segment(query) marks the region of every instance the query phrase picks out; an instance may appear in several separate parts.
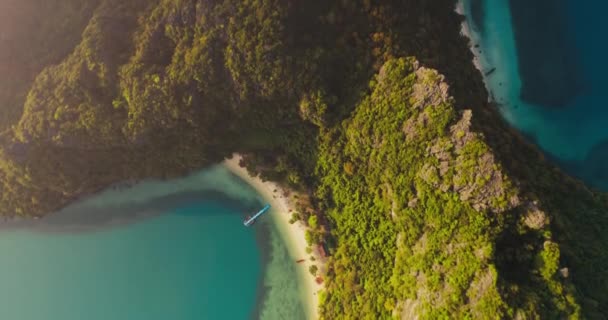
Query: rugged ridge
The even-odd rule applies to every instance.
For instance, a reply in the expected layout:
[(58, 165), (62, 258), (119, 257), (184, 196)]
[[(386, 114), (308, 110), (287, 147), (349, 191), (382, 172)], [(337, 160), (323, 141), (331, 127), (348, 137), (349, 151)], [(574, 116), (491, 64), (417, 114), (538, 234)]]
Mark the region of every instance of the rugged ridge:
[(13, 116), (0, 135), (0, 214), (37, 216), (49, 213), (78, 198), (120, 181), (181, 176), (236, 152), (250, 153), (249, 166), (276, 180), (282, 180), (311, 194), (312, 198), (301, 219), (317, 215), (320, 227), (308, 236), (311, 242), (325, 242), (331, 255), (327, 291), (322, 298), (322, 314), (326, 319), (403, 317), (436, 318), (451, 315), (475, 318), (600, 318), (607, 313), (608, 265), (608, 197), (563, 174), (507, 125), (488, 101), (480, 73), (474, 67), (466, 38), (459, 34), (461, 19), (454, 11), (455, 0), (331, 2), (316, 0), (297, 3), (274, 0), (177, 0), (133, 1), (104, 0), (87, 2), (90, 18), (77, 45), (67, 40), (63, 45), (74, 50), (51, 61), (28, 83), (29, 92), (20, 105), (2, 102), (2, 109)]
[[(470, 129), (475, 115), (471, 110), (457, 111), (452, 98), (447, 95), (443, 76), (411, 59), (390, 60), (383, 66), (366, 96), (348, 119), (326, 136), (320, 147), (318, 167), (319, 184), (316, 188), (321, 207), (331, 220), (337, 245), (329, 265), (329, 279), (321, 310), (326, 318), (384, 318), (391, 315), (434, 319), (443, 317), (480, 319), (527, 317), (534, 314), (549, 318), (565, 315), (578, 318), (580, 312), (570, 280), (560, 275), (559, 246), (552, 237), (546, 215), (535, 206), (534, 202), (516, 188), (484, 140), (483, 135)], [(522, 270), (525, 283), (506, 278), (502, 273), (511, 265), (496, 263), (508, 258), (510, 252), (497, 250), (504, 232), (515, 232), (527, 238), (514, 249), (521, 256), (527, 256), (529, 269)]]

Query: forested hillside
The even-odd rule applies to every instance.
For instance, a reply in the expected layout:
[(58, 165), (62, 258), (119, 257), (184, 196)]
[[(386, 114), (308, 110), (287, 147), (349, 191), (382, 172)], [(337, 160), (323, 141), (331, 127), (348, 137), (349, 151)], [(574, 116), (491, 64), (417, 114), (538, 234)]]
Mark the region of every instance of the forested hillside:
[[(470, 110), (457, 111), (442, 76), (412, 60), (389, 60), (371, 83), (371, 93), (362, 100), (351, 117), (339, 127), (330, 129), (323, 135), (317, 169), (320, 182), (316, 190), (321, 207), (333, 223), (337, 246), (329, 266), (330, 276), (322, 311), (330, 319), (342, 317), (376, 319), (397, 315), (407, 318), (417, 315), (425, 319), (449, 318), (470, 319), (529, 317), (535, 315), (550, 319), (566, 315), (579, 317), (579, 308), (568, 280), (559, 275), (559, 247), (552, 238), (547, 217), (534, 203), (522, 198), (480, 134), (470, 131), (474, 115)], [(525, 237), (515, 252), (528, 266), (518, 267), (527, 283), (508, 282), (502, 275), (514, 266), (499, 263), (511, 253), (497, 249), (500, 238), (505, 232), (516, 232)], [(508, 222), (518, 216), (522, 217), (513, 226)]]
[(0, 5), (0, 73), (4, 79), (0, 83), (0, 132), (18, 120), (21, 114), (26, 96), (35, 77), (45, 67), (59, 62), (70, 53), (73, 48), (81, 39), (81, 32), (88, 22), (94, 9), (99, 4), (98, 0), (83, 1), (77, 0), (1, 0)]
[(0, 88), (0, 213), (6, 216), (38, 216), (50, 213), (69, 202), (120, 181), (179, 176), (218, 161), (236, 151), (250, 154), (250, 165), (264, 169), (265, 175), (310, 192), (316, 210), (332, 232), (325, 235), (331, 253), (326, 293), (321, 296), (324, 319), (444, 318), (481, 319), (516, 318), (603, 318), (608, 304), (608, 232), (608, 198), (563, 175), (503, 122), (495, 108), (489, 105), (480, 73), (474, 68), (467, 40), (459, 34), (461, 18), (454, 11), (455, 0), (366, 1), (194, 0), (88, 0), (74, 1), (0, 0), (1, 13), (9, 18), (1, 20), (0, 70), (4, 76)]

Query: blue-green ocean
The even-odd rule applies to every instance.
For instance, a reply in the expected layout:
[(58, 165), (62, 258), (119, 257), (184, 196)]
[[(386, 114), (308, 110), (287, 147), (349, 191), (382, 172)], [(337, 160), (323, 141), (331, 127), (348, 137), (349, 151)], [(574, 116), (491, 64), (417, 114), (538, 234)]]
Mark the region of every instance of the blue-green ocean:
[(243, 213), (260, 207), (261, 201), (255, 191), (219, 165), (186, 178), (163, 182), (149, 181), (134, 186), (113, 188), (71, 206), (46, 218), (33, 222), (5, 222), (0, 230), (0, 319), (29, 320), (98, 320), (237, 319), (304, 319), (305, 315), (294, 260), (290, 256), (276, 228), (268, 215), (252, 228), (242, 226)]
[(486, 85), (507, 121), (540, 147), (549, 157), (569, 173), (582, 179), (590, 185), (608, 191), (608, 94), (606, 76), (608, 72), (608, 61), (605, 57), (608, 50), (608, 44), (604, 39), (608, 27), (604, 16), (608, 8), (608, 2), (588, 0), (463, 0), (464, 12), (471, 30), (472, 43), (486, 77)]
[[(113, 188), (71, 206), (46, 218), (33, 222), (5, 222), (0, 227), (0, 319), (37, 320), (126, 319), (130, 320), (181, 319), (305, 319), (296, 268), (275, 226), (266, 219), (249, 230), (241, 225), (243, 212), (257, 209), (263, 203), (254, 191), (222, 167), (215, 167), (185, 178), (165, 182), (149, 181), (134, 186)], [(608, 62), (605, 58), (608, 45), (603, 39), (608, 2), (586, 0), (463, 0), (464, 10), (483, 71), (488, 72), (486, 83), (493, 99), (497, 102), (504, 117), (567, 171), (594, 186), (608, 190), (608, 92), (605, 88)]]

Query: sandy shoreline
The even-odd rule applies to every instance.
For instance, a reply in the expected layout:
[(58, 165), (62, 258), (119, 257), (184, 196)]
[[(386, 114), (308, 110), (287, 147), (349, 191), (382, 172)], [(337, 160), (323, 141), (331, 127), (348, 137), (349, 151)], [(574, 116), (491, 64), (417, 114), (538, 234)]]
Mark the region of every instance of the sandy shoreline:
[(484, 59), (480, 50), (479, 44), (480, 42), (471, 25), (465, 9), (465, 5), (464, 0), (459, 0), (455, 8), (455, 12), (465, 17), (461, 25), (461, 34), (468, 38), (470, 42), (468, 47), (473, 54), (473, 63), (476, 69), (480, 72), (485, 86), (488, 93), (488, 102), (493, 102), (493, 97), (492, 90), (487, 78), (486, 73), (488, 69), (483, 66), (488, 64)]
[[(471, 41), (470, 45), (470, 49), (474, 56), (473, 61), (476, 68), (483, 74), (483, 70), (482, 65), (480, 61), (479, 53), (476, 51), (475, 44), (476, 39), (473, 39), (470, 25), (467, 18), (462, 22), (461, 29), (461, 33)], [(464, 6), (463, 0), (459, 0), (456, 6), (455, 11), (459, 14), (466, 17), (466, 14)]]
[(282, 237), (286, 241), (289, 252), (295, 261), (301, 259), (307, 259), (302, 263), (298, 264), (298, 272), (303, 285), (305, 289), (304, 295), (309, 319), (318, 319), (318, 292), (324, 287), (316, 282), (314, 277), (307, 271), (312, 264), (318, 264), (320, 261), (313, 262), (308, 258), (312, 255), (306, 253), (307, 244), (305, 238), (305, 233), (306, 227), (299, 221), (293, 224), (288, 223), (291, 217), (290, 210), (295, 211), (295, 208), (288, 198), (283, 196), (283, 188), (273, 182), (269, 181), (264, 182), (258, 177), (254, 177), (249, 174), (246, 169), (238, 165), (241, 159), (240, 155), (236, 154), (230, 159), (225, 160), (223, 164), (225, 167), (252, 186), (273, 208), (272, 215), (274, 221), (277, 225)]

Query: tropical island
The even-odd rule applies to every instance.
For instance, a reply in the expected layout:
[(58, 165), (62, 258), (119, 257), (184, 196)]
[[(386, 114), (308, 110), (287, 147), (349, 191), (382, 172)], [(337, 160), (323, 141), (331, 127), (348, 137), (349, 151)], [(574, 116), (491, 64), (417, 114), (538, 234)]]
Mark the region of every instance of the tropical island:
[(327, 256), (323, 264), (309, 264), (310, 273), (322, 277), (323, 288), (316, 296), (320, 319), (404, 319), (601, 318), (608, 313), (608, 268), (608, 195), (591, 189), (562, 172), (502, 119), (495, 106), (489, 103), (481, 72), (475, 68), (468, 38), (461, 34), (462, 16), (455, 12), (456, 0), (354, 2), (292, 1), (74, 0), (7, 1), (10, 14), (1, 23), (23, 23), (18, 32), (1, 34), (0, 71), (12, 79), (0, 84), (0, 214), (7, 217), (41, 217), (118, 182), (179, 177), (239, 154), (244, 157), (227, 165), (250, 182), (257, 174), (294, 194), (290, 220), (308, 226), (293, 238), (305, 238), (306, 247), (323, 248)]

